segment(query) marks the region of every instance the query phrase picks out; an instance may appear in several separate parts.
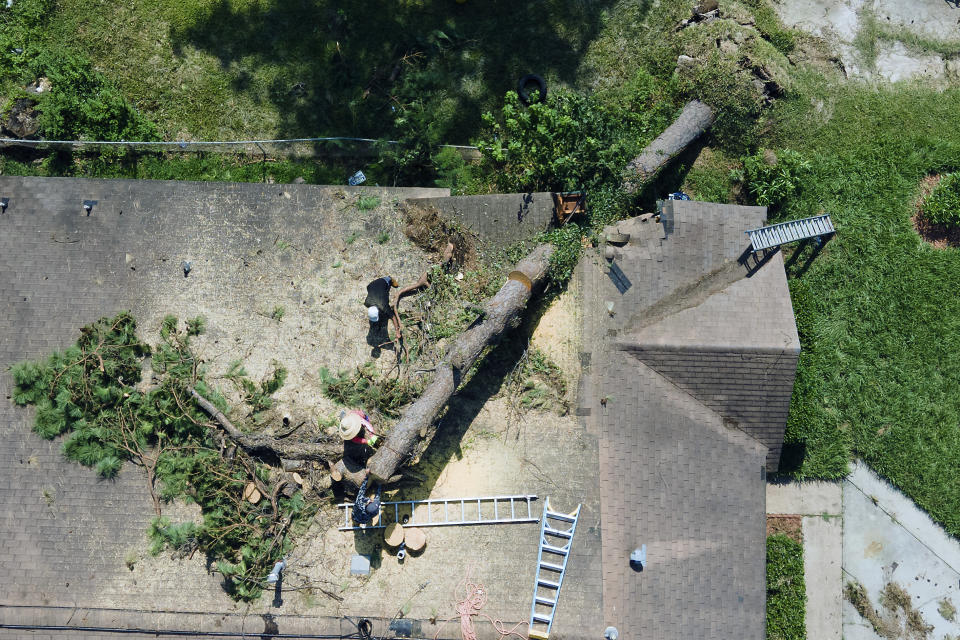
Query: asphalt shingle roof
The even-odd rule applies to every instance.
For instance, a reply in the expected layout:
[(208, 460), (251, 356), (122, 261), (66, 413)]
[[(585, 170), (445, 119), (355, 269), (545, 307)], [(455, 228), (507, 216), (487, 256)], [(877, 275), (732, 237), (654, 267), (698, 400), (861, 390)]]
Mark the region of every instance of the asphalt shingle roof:
[[(592, 362), (583, 387), (583, 414), (600, 439), (599, 479), (601, 490), (604, 623), (616, 626), (624, 637), (689, 638), (763, 638), (765, 633), (765, 472), (777, 468), (799, 347), (782, 259), (777, 253), (758, 266), (748, 254), (747, 229), (763, 226), (766, 209), (686, 201), (665, 202), (660, 220), (635, 218), (609, 230), (631, 234), (628, 244), (615, 249), (613, 261), (598, 260), (584, 268), (585, 346)], [(638, 573), (628, 563), (630, 551), (646, 543), (649, 565)]]

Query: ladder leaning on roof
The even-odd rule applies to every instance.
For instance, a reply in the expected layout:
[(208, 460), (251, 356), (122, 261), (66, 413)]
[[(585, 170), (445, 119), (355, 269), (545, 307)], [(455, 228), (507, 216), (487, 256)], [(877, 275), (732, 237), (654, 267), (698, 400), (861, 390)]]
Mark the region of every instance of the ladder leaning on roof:
[[(582, 505), (578, 505), (574, 512), (567, 514), (551, 511), (548, 497), (545, 501), (541, 526), (536, 579), (528, 635), (530, 639), (547, 640), (552, 626), (559, 596), (559, 592), (563, 581), (579, 514)], [(544, 553), (549, 554), (545, 560)]]
[(829, 214), (785, 222), (756, 229), (749, 230), (745, 232), (750, 238), (752, 251), (755, 253), (779, 246), (791, 242), (831, 235), (836, 232)]

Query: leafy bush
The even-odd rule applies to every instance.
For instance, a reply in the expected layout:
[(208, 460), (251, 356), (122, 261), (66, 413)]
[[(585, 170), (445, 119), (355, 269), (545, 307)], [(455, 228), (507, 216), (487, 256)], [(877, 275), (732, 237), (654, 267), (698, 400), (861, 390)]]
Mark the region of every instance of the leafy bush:
[(960, 173), (948, 173), (943, 175), (941, 180), (922, 205), (922, 214), (932, 223), (953, 226), (960, 226)]
[(22, 83), (28, 67), (40, 52), (46, 18), (54, 10), (55, 0), (17, 0), (12, 8), (0, 14), (0, 85), (9, 82)]
[(138, 111), (107, 78), (95, 70), (88, 59), (69, 50), (56, 48), (41, 52), (30, 64), (31, 73), (36, 77), (47, 76), (53, 85), (51, 91), (40, 96), (40, 124), (43, 137), (50, 139), (81, 139), (114, 141), (127, 140), (157, 140), (159, 135), (156, 126)]
[(624, 166), (643, 146), (668, 124), (673, 112), (673, 103), (660, 94), (670, 91), (642, 73), (626, 90), (615, 93), (595, 93), (584, 95), (562, 88), (549, 93), (546, 101), (523, 106), (515, 92), (508, 92), (498, 118), (489, 112), (482, 116), (487, 129), (484, 136), (476, 143), (484, 156), (494, 186), (502, 191), (565, 191), (583, 188), (589, 189), (618, 181)]
[(803, 548), (801, 544), (782, 534), (767, 537), (767, 606), (766, 639), (771, 640), (802, 640), (806, 639), (805, 618), (805, 607), (806, 601), (803, 560)]
[(743, 169), (734, 173), (734, 177), (745, 184), (753, 202), (761, 206), (778, 207), (794, 196), (798, 195), (802, 188), (804, 180), (809, 177), (812, 167), (810, 162), (797, 152), (789, 150), (782, 151), (777, 154), (762, 150), (743, 159)]

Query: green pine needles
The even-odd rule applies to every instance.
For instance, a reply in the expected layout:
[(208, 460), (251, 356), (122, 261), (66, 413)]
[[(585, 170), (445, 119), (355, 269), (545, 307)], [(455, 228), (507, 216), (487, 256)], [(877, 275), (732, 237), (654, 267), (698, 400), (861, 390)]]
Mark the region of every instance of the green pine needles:
[[(62, 449), (65, 457), (92, 468), (104, 479), (116, 476), (126, 461), (144, 468), (157, 515), (148, 531), (153, 555), (168, 549), (181, 558), (199, 551), (205, 554), (225, 578), (224, 587), (236, 599), (249, 600), (259, 597), (269, 568), (290, 549), (289, 531), (313, 516), (300, 491), (281, 493), (283, 482), (271, 482), (270, 468), (238, 449), (231, 457), (223, 456), (224, 444), (218, 431), (210, 427), (209, 418), (190, 398), (191, 386), (225, 412), (227, 400), (204, 382), (205, 370), (191, 350), (191, 338), (204, 332), (204, 318), (189, 319), (182, 329), (176, 316), (166, 316), (161, 325), (159, 346), (152, 348), (137, 338), (135, 318), (125, 312), (84, 327), (76, 344), (39, 362), (22, 362), (12, 367), (15, 404), (36, 406), (34, 430), (47, 440), (66, 433)], [(272, 395), (283, 383), (287, 372), (280, 366), (259, 385), (248, 379), (239, 362), (225, 376), (241, 388), (254, 412), (270, 407)], [(199, 504), (203, 522), (172, 523), (161, 515), (161, 504), (177, 499)], [(139, 385), (144, 361), (151, 355), (155, 386), (145, 390)], [(251, 481), (265, 498), (254, 504), (243, 498), (245, 488)]]

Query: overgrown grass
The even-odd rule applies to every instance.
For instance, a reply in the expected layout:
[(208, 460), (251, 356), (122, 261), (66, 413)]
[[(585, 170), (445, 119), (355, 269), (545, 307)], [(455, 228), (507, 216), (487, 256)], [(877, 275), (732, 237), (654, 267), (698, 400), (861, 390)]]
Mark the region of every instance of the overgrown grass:
[[(251, 182), (274, 181), (278, 183), (290, 183), (299, 178), (309, 184), (345, 184), (348, 176), (356, 169), (358, 160), (325, 158), (316, 160), (271, 158), (266, 160), (242, 154), (198, 152), (168, 153), (144, 152), (103, 155), (91, 152), (18, 152), (12, 150), (0, 155), (0, 174), (26, 176), (61, 176), (171, 180)], [(364, 170), (372, 184), (386, 179), (387, 175), (375, 166)]]
[[(778, 146), (795, 149), (811, 160), (811, 173), (796, 196), (785, 204), (778, 217), (788, 219), (830, 211), (839, 233), (805, 270), (808, 253), (797, 255), (788, 268), (803, 349), (786, 437), (798, 456), (786, 470), (798, 476), (835, 478), (844, 475), (851, 455), (859, 456), (899, 487), (955, 535), (960, 534), (960, 485), (952, 480), (960, 475), (960, 326), (960, 253), (953, 249), (937, 250), (923, 243), (910, 222), (919, 181), (928, 173), (955, 170), (960, 162), (960, 130), (944, 126), (960, 108), (960, 90), (938, 92), (918, 85), (879, 89), (855, 85), (836, 85), (808, 78), (803, 94), (780, 102), (772, 116), (777, 125), (769, 140)], [(811, 106), (811, 100), (822, 100), (832, 114), (829, 119)]]
[(766, 612), (766, 640), (802, 640), (806, 639), (805, 617), (806, 593), (805, 589), (803, 548), (802, 544), (781, 533), (767, 537), (766, 574), (767, 585)]

